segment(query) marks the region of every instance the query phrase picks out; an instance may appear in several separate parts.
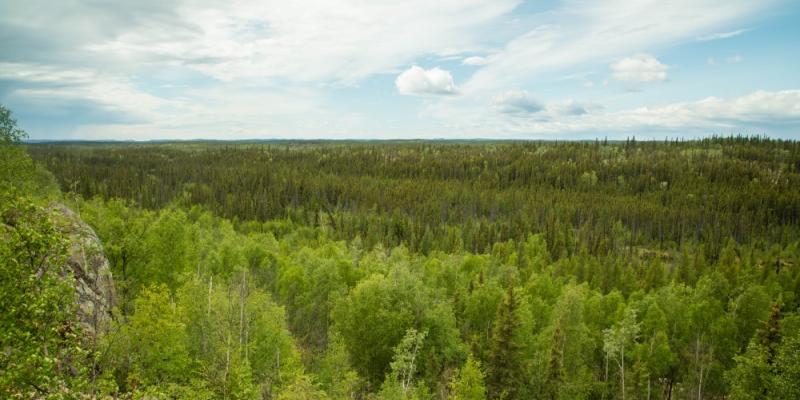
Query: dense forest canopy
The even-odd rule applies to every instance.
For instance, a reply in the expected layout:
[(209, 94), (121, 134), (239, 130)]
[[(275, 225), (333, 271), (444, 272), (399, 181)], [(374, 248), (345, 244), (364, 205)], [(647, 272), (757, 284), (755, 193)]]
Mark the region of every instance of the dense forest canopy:
[[(2, 274), (2, 347), (19, 349), (0, 352), (0, 397), (66, 398), (92, 397), (226, 399), (791, 399), (800, 397), (800, 220), (800, 143), (759, 138), (721, 138), (682, 142), (373, 142), (40, 144), (27, 146), (31, 159), (13, 137), (0, 145), (21, 169), (47, 168), (24, 179), (2, 176), (0, 270)], [(72, 327), (68, 294), (57, 273), (43, 272), (24, 256), (42, 254), (58, 263), (65, 241), (45, 211), (52, 200), (65, 202), (97, 231), (110, 262), (119, 297), (112, 329), (95, 343), (85, 342), (78, 326), (70, 336), (41, 322)], [(47, 291), (48, 297), (29, 296), (35, 291)]]
[(174, 201), (201, 205), (218, 215), (244, 222), (287, 218), (304, 225), (329, 225), (336, 239), (360, 238), (370, 246), (381, 242), (386, 248), (401, 244), (426, 254), (431, 250), (486, 252), (496, 243), (511, 239), (521, 243), (530, 232), (544, 234), (551, 253), (558, 257), (584, 250), (597, 256), (635, 247), (674, 250), (687, 243), (703, 244), (706, 258), (716, 259), (729, 238), (737, 242), (786, 245), (798, 238), (800, 190), (800, 143), (756, 138), (721, 138), (684, 142), (638, 142), (633, 139), (622, 143), (590, 142), (327, 142), (116, 144), (35, 145), (30, 149), (33, 157), (55, 173), (63, 188), (88, 197), (121, 198), (143, 208), (158, 209)]

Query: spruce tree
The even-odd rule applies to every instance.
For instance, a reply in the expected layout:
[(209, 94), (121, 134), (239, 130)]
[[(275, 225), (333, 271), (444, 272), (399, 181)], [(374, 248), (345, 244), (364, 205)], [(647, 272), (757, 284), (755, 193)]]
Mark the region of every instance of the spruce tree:
[(510, 284), (506, 296), (498, 309), (494, 327), (492, 344), (487, 371), (487, 385), (490, 399), (517, 399), (519, 383), (519, 373), (522, 367), (520, 357), (520, 346), (516, 337), (521, 324), (517, 311), (520, 305), (514, 291)]
[(543, 388), (544, 394), (543, 398), (553, 400), (559, 399), (559, 390), (564, 381), (565, 372), (563, 366), (563, 335), (561, 331), (560, 323), (557, 323), (553, 332), (553, 342), (550, 351), (549, 367), (545, 387)]

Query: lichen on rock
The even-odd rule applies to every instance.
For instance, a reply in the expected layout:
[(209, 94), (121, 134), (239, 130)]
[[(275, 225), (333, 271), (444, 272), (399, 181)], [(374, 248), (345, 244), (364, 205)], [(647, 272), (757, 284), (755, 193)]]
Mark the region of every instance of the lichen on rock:
[(64, 216), (62, 230), (69, 239), (70, 245), (66, 266), (75, 278), (75, 286), (79, 305), (78, 316), (86, 332), (92, 336), (101, 335), (108, 331), (111, 322), (112, 310), (116, 302), (116, 291), (109, 263), (102, 250), (102, 243), (92, 228), (80, 219), (79, 215), (64, 205), (59, 203), (50, 207)]

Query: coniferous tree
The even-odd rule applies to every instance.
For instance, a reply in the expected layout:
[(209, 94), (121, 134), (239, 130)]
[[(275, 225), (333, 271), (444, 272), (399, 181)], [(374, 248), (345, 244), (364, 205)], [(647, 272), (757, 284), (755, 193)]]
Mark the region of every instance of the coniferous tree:
[(506, 295), (498, 308), (493, 331), (492, 342), (487, 368), (487, 387), (490, 399), (505, 399), (512, 400), (517, 398), (520, 383), (520, 373), (523, 367), (520, 355), (521, 345), (518, 341), (518, 336), (521, 323), (517, 312), (520, 306), (514, 287), (509, 285)]

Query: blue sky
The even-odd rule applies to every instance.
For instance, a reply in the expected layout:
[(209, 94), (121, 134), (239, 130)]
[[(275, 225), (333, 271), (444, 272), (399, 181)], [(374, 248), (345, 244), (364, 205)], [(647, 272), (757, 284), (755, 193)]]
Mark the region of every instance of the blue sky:
[(11, 0), (0, 6), (0, 102), (10, 108), (33, 139), (94, 139), (399, 138), (474, 138), (547, 139), (700, 137), (708, 135), (759, 134), (796, 139), (800, 137), (800, 5), (796, 1), (688, 0), (579, 0), (557, 1), (481, 0), (409, 0), (392, 2), (376, 0), (275, 1), (211, 0), (187, 1), (142, 0), (134, 2)]

